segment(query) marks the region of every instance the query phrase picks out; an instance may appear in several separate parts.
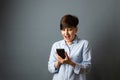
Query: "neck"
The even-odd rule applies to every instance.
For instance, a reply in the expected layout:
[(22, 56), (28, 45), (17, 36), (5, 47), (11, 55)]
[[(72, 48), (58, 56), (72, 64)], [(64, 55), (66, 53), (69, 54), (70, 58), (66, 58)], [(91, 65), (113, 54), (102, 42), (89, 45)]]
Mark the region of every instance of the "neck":
[(69, 46), (72, 42), (67, 42), (66, 40), (66, 44)]

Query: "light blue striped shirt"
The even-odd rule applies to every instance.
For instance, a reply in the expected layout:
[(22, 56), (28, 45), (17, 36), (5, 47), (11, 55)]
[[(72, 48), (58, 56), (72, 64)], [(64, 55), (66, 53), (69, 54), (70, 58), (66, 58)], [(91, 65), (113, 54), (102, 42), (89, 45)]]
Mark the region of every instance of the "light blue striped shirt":
[[(64, 40), (62, 40), (55, 42), (52, 46), (52, 47), (48, 63), (48, 70), (55, 75), (53, 75), (53, 80), (86, 80), (86, 74), (89, 70), (91, 65), (91, 53), (88, 41), (86, 40), (84, 40), (80, 39), (76, 36), (75, 40), (68, 46), (66, 44)], [(66, 64), (61, 64), (59, 68), (57, 70), (54, 66), (54, 62), (56, 61), (56, 49), (59, 48), (64, 48), (71, 60), (77, 64), (75, 67), (70, 66), (72, 65)], [(81, 73), (81, 68), (82, 68), (86, 69), (82, 72)]]

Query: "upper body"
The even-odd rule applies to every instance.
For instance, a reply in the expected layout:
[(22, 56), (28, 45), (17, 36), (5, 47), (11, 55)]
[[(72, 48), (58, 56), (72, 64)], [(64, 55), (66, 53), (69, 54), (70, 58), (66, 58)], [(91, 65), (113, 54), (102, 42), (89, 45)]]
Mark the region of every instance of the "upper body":
[[(83, 40), (79, 38), (78, 37), (76, 34), (78, 30), (77, 26), (78, 24), (78, 18), (74, 16), (70, 15), (66, 15), (62, 17), (60, 27), (61, 33), (63, 37), (63, 40), (58, 41), (53, 44), (50, 55), (48, 63), (48, 70), (52, 73), (54, 74), (53, 79), (54, 80), (84, 80), (86, 79), (85, 75), (87, 71), (88, 72), (90, 68), (91, 62), (91, 54), (89, 44), (87, 40)], [(64, 48), (65, 50), (65, 57), (64, 59), (59, 56), (56, 51), (56, 49), (60, 49), (58, 48)]]

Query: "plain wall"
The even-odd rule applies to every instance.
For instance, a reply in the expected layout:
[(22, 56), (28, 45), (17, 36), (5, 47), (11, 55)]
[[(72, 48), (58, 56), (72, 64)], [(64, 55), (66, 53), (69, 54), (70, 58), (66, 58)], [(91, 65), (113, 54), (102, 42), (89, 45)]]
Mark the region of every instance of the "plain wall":
[(48, 72), (48, 70), (47, 65), (50, 53), (51, 47), (54, 42), (59, 40), (62, 39), (61, 35), (59, 31), (59, 21), (61, 17), (65, 14), (72, 14), (78, 16), (80, 22), (78, 26), (79, 28), (79, 32), (77, 33), (79, 37), (86, 39), (89, 41), (92, 48), (92, 65), (91, 72), (87, 75), (87, 80), (120, 80), (119, 74), (120, 72), (120, 49), (119, 51), (120, 45), (120, 11), (120, 0), (1, 0), (0, 3), (0, 24), (1, 22), (0, 29), (0, 80), (51, 80), (53, 75)]

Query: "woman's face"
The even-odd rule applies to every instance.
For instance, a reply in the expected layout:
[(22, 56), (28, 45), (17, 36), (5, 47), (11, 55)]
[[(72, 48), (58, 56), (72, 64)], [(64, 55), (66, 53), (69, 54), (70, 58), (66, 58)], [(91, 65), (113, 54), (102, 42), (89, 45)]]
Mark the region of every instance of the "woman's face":
[(67, 44), (69, 44), (74, 40), (76, 33), (78, 29), (76, 28), (66, 28), (62, 30), (61, 29), (61, 33), (63, 37)]

